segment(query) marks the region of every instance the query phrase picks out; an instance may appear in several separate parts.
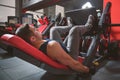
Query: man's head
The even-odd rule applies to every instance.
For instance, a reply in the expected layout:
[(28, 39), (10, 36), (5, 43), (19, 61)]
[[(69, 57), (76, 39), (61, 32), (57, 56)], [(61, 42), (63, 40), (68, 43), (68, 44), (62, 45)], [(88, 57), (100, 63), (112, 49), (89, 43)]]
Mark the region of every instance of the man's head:
[(27, 42), (33, 45), (35, 42), (42, 39), (42, 36), (40, 32), (33, 26), (26, 24), (24, 24), (18, 28), (15, 33), (15, 34), (23, 39)]

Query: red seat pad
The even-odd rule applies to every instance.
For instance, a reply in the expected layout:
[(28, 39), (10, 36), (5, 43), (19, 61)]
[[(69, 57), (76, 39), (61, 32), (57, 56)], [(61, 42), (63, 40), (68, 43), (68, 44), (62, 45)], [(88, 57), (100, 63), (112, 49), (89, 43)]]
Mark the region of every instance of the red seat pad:
[(29, 44), (19, 37), (15, 35), (9, 34), (5, 34), (3, 35), (2, 35), (0, 39), (4, 42), (10, 44), (10, 45), (15, 47), (21, 50), (27, 54), (31, 55), (32, 56), (36, 59), (45, 63), (55, 68), (62, 69), (68, 69), (68, 67), (64, 65), (57, 62), (49, 57), (39, 50)]
[(47, 25), (42, 25), (38, 28), (41, 33), (49, 26)]

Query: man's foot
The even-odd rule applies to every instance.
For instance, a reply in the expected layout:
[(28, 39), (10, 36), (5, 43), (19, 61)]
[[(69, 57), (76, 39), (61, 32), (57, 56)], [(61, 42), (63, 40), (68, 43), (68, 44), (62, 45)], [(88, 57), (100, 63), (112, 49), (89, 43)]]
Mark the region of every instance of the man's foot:
[(85, 27), (89, 28), (88, 29), (88, 31), (91, 30), (92, 26), (93, 27), (94, 16), (93, 15), (89, 15), (88, 18), (87, 23), (86, 21)]

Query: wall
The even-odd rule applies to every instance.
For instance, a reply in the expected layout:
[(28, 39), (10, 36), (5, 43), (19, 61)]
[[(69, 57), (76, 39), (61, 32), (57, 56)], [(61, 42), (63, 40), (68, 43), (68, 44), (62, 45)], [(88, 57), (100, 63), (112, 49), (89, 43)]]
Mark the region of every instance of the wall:
[(56, 15), (60, 13), (61, 13), (61, 16), (64, 17), (65, 16), (64, 13), (64, 7), (57, 5), (56, 4), (56, 8), (55, 15)]
[(64, 17), (64, 7), (57, 5), (53, 5), (55, 6), (51, 6), (47, 8), (44, 8), (44, 13), (49, 17), (50, 15), (52, 20), (53, 19), (54, 20), (57, 14), (58, 16), (58, 13), (61, 13), (61, 17)]
[(53, 18), (55, 17), (55, 7), (57, 6), (53, 5), (55, 6), (51, 6), (49, 7), (44, 9), (44, 13), (48, 16), (52, 16), (50, 17)]
[(0, 0), (0, 22), (6, 22), (7, 20), (7, 16), (15, 16), (15, 0)]
[[(112, 2), (111, 13), (111, 17), (112, 23), (119, 23), (120, 25), (120, 12), (119, 8), (120, 4), (120, 0), (104, 0), (104, 8), (105, 6), (108, 1)], [(118, 27), (113, 27), (112, 29), (111, 36), (111, 40), (115, 40), (113, 39), (117, 40), (120, 40), (120, 36), (119, 38), (120, 34), (120, 26), (116, 26)]]

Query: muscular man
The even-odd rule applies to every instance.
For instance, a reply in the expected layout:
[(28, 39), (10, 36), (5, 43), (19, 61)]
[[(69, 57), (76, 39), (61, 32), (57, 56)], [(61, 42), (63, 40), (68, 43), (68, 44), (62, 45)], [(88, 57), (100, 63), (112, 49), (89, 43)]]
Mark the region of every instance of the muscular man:
[(70, 42), (72, 43), (68, 45), (70, 46), (64, 46), (64, 44), (60, 44), (60, 43), (54, 40), (44, 40), (42, 39), (42, 35), (37, 28), (34, 27), (27, 24), (25, 24), (23, 25), (16, 30), (16, 35), (17, 35), (23, 39), (27, 42), (34, 46), (36, 48), (40, 50), (47, 55), (53, 59), (69, 67), (73, 70), (77, 71), (78, 72), (89, 72), (89, 71), (88, 67), (85, 66), (75, 59), (71, 57), (69, 53), (73, 51), (67, 49), (73, 45), (75, 45), (77, 46), (72, 48), (75, 49), (74, 51), (79, 49), (79, 45), (78, 45), (80, 41), (80, 35), (84, 34), (85, 32), (89, 30), (90, 27), (88, 26), (75, 27), (71, 29), (72, 31), (73, 32), (69, 34), (68, 37), (69, 38), (73, 37), (72, 38), (71, 40), (67, 39), (69, 40), (68, 43), (70, 43)]

